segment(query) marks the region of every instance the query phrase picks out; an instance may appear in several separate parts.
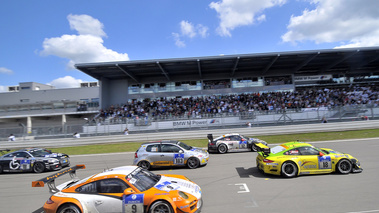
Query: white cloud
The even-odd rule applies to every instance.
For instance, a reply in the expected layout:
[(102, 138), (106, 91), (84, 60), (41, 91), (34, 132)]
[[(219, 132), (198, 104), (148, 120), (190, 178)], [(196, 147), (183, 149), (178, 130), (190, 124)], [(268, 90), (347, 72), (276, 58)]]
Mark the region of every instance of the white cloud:
[(4, 67), (0, 67), (0, 74), (13, 74), (13, 71)]
[(186, 45), (184, 40), (183, 39), (187, 37), (187, 38), (191, 38), (191, 39), (197, 36), (199, 36), (203, 38), (206, 38), (208, 35), (208, 27), (205, 26), (201, 24), (197, 24), (196, 26), (190, 22), (182, 20), (180, 23), (180, 33), (172, 33), (175, 43), (176, 46), (181, 47), (185, 47)]
[(67, 18), (69, 21), (70, 27), (72, 30), (76, 30), (81, 35), (92, 35), (100, 37), (104, 37), (107, 35), (106, 34), (103, 30), (103, 24), (98, 20), (93, 18), (93, 17), (86, 15), (75, 15), (69, 14)]
[(175, 45), (178, 47), (184, 47), (186, 46), (184, 41), (182, 40), (181, 39), (179, 34), (177, 33), (172, 33), (173, 39), (174, 37)]
[(74, 69), (74, 64), (79, 63), (97, 62), (120, 61), (124, 61), (129, 60), (128, 54), (124, 53), (119, 53), (110, 49), (108, 49), (104, 46), (102, 37), (107, 36), (103, 30), (103, 24), (90, 16), (86, 15), (70, 15), (67, 16), (71, 29), (76, 30), (80, 35), (63, 35), (59, 37), (51, 38), (46, 38), (43, 43), (43, 50), (41, 51), (41, 55), (54, 55), (63, 58), (70, 59), (67, 65), (69, 69)]
[(192, 23), (183, 20), (183, 21), (180, 22), (181, 32), (181, 34), (184, 36), (188, 36), (186, 37), (192, 38), (196, 36), (195, 28)]
[(266, 18), (262, 13), (264, 10), (276, 6), (280, 6), (286, 3), (286, 0), (223, 0), (216, 2), (210, 2), (209, 7), (215, 10), (218, 14), (220, 21), (219, 27), (217, 29), (218, 34), (222, 36), (231, 36), (231, 31), (237, 27), (249, 25), (254, 24), (255, 20), (262, 21)]
[(75, 79), (74, 77), (70, 76), (66, 76), (61, 78), (56, 79), (49, 83), (48, 84), (56, 87), (57, 88), (75, 88), (80, 87), (80, 83), (84, 82), (83, 81), (79, 79)]
[(379, 6), (379, 1), (375, 0), (358, 1), (328, 0), (314, 0), (313, 2), (317, 7), (313, 10), (304, 10), (301, 16), (292, 16), (287, 28), (288, 30), (282, 37), (283, 42), (290, 42), (294, 43), (308, 40), (317, 43), (325, 43), (340, 42), (341, 44), (338, 48), (347, 47), (372, 46), (379, 46), (379, 10), (377, 9)]
[(198, 24), (197, 27), (198, 34), (203, 38), (206, 38), (208, 35), (208, 27), (205, 26), (201, 24)]

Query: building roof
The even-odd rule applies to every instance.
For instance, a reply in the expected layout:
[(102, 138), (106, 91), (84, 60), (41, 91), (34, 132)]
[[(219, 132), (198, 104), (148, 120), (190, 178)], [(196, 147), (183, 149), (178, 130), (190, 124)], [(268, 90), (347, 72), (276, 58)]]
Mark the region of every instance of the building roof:
[(105, 78), (110, 80), (123, 79), (127, 79), (131, 83), (159, 83), (189, 80), (207, 80), (237, 78), (268, 76), (279, 76), (291, 74), (298, 76), (323, 75), (330, 74), (340, 74), (348, 76), (379, 74), (379, 47), (366, 47), (364, 48), (332, 49), (300, 51), (245, 54), (215, 56), (165, 59), (111, 62), (76, 64), (76, 68), (98, 80)]

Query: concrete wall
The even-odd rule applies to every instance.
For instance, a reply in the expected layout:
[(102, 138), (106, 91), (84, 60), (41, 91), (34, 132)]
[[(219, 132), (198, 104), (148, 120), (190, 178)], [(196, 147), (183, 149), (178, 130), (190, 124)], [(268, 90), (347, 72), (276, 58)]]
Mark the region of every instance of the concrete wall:
[(70, 101), (78, 101), (82, 99), (87, 99), (90, 101), (95, 98), (99, 98), (99, 87), (87, 87), (85, 88), (74, 88), (60, 89), (38, 90), (22, 90), (18, 92), (10, 92), (0, 93), (0, 106), (25, 104), (42, 103), (58, 102), (63, 100)]

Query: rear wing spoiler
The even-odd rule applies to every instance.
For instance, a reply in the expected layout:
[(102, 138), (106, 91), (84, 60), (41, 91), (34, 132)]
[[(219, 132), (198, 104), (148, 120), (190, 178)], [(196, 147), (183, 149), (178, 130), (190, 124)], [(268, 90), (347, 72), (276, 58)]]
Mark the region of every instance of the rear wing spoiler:
[(258, 152), (262, 152), (263, 154), (263, 156), (268, 156), (271, 152), (270, 148), (267, 146), (261, 143), (255, 143), (254, 145), (258, 148)]
[(207, 137), (209, 141), (209, 142), (213, 142), (213, 135), (212, 134), (208, 134)]
[(60, 190), (56, 188), (55, 181), (55, 179), (64, 175), (69, 174), (71, 178), (72, 181), (78, 181), (79, 179), (76, 175), (76, 170), (81, 169), (85, 169), (85, 165), (76, 165), (76, 166), (64, 169), (56, 173), (46, 177), (39, 180), (35, 181), (32, 182), (32, 187), (44, 187), (45, 184), (47, 184), (51, 193), (56, 193), (60, 191)]

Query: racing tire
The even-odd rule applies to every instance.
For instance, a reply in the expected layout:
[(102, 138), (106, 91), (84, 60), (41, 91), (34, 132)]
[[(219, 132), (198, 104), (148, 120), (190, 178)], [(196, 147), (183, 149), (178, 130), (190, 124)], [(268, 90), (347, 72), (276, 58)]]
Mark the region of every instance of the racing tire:
[(296, 164), (295, 163), (290, 161), (287, 161), (283, 163), (281, 167), (281, 175), (284, 177), (289, 178), (296, 177), (298, 172), (298, 168)]
[(336, 170), (339, 172), (337, 173), (344, 174), (349, 174), (351, 172), (352, 168), (352, 163), (347, 159), (342, 159), (337, 163)]
[(150, 206), (149, 213), (174, 213), (173, 209), (169, 203), (165, 201), (158, 201), (154, 203)]
[(37, 173), (41, 173), (44, 172), (45, 168), (45, 165), (44, 164), (40, 162), (36, 162), (33, 166), (33, 172)]
[(81, 213), (81, 211), (76, 205), (72, 204), (65, 204), (60, 207), (59, 208), (57, 212), (58, 213)]
[(191, 169), (195, 169), (195, 168), (199, 167), (200, 163), (199, 159), (198, 159), (194, 157), (190, 158), (187, 160), (187, 167)]
[(258, 150), (258, 148), (255, 144), (254, 142), (251, 147), (251, 151), (253, 152), (257, 152)]
[(224, 144), (220, 144), (222, 145), (219, 145), (217, 149), (218, 151), (218, 153), (223, 154), (227, 152), (228, 150), (227, 146)]
[(147, 161), (140, 161), (137, 165), (140, 167), (145, 168), (143, 169), (149, 170), (151, 168), (151, 164)]

